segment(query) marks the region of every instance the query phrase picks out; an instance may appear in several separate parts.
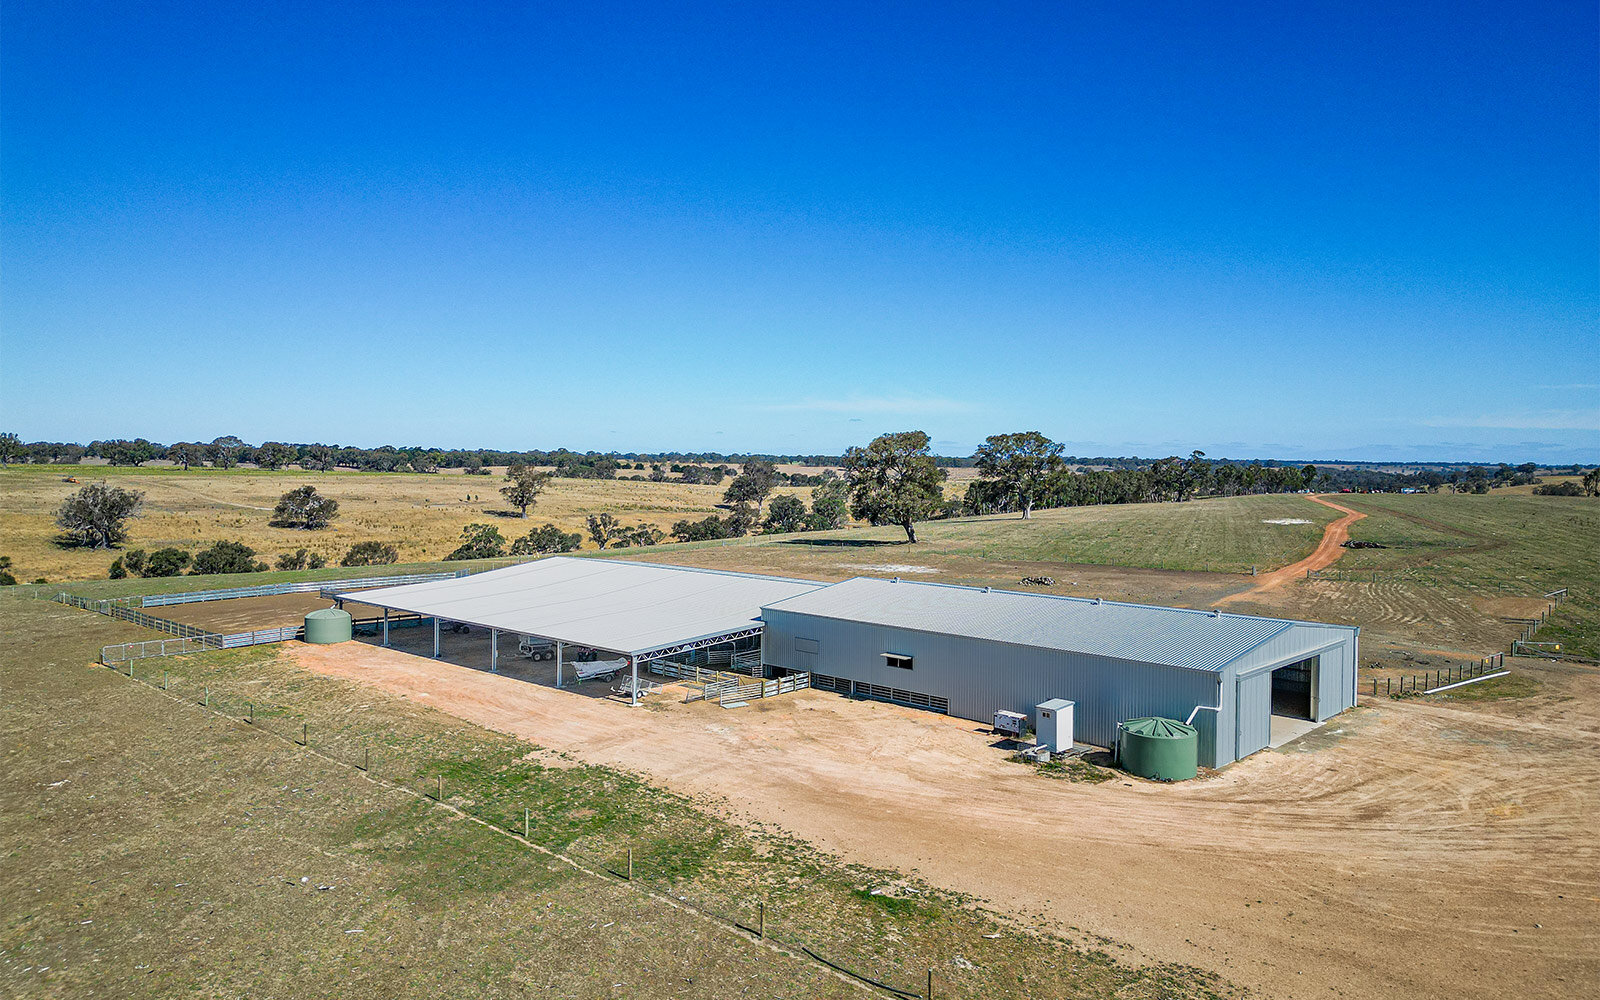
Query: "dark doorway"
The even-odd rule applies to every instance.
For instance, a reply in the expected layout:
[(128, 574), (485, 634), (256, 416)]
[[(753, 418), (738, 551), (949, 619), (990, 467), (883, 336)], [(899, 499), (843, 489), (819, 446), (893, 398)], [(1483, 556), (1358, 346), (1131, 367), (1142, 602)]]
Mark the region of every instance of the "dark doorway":
[(1314, 721), (1313, 702), (1318, 657), (1313, 657), (1273, 670), (1271, 680), (1272, 715)]

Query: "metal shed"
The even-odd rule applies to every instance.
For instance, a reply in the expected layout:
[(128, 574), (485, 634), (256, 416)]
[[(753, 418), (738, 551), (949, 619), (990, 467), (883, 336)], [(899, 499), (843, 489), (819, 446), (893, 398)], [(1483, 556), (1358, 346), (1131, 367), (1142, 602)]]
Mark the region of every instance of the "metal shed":
[(1078, 740), (1109, 747), (1121, 722), (1155, 715), (1192, 722), (1200, 732), (1200, 763), (1218, 767), (1268, 746), (1274, 712), (1296, 710), (1308, 721), (1320, 722), (1354, 705), (1357, 627), (919, 582), (857, 578), (764, 606), (763, 660), (770, 666), (811, 672), (813, 685), (908, 704), (986, 722), (998, 708), (1030, 714), (1042, 702), (1059, 698), (1075, 701), (1075, 727)]

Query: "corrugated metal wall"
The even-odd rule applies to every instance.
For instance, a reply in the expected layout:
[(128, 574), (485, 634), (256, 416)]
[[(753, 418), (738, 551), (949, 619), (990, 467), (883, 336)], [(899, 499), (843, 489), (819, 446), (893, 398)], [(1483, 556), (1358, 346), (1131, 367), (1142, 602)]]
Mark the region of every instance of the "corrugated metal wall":
[[(1216, 768), (1266, 746), (1270, 732), (1271, 669), (1318, 655), (1315, 716), (1321, 722), (1355, 705), (1358, 629), (1342, 626), (1296, 625), (1243, 656), (1220, 673), (1117, 660), (998, 642), (842, 621), (769, 608), (763, 644), (764, 663), (947, 698), (951, 715), (988, 723), (999, 708), (1030, 714), (1038, 703), (1058, 696), (1077, 702), (1076, 733), (1081, 741), (1109, 746), (1119, 722), (1152, 714), (1185, 721), (1196, 706), (1218, 706), (1219, 712), (1199, 712), (1193, 720), (1200, 732), (1200, 762)], [(882, 653), (913, 656), (912, 671), (886, 666)], [(1242, 690), (1249, 696), (1246, 704), (1235, 701)]]
[[(1271, 697), (1271, 671), (1314, 655), (1318, 658), (1314, 717), (1319, 723), (1355, 705), (1358, 628), (1348, 626), (1297, 624), (1229, 665), (1224, 690), (1234, 689), (1238, 697), (1229, 698), (1219, 725), (1221, 760), (1231, 760), (1236, 747), (1238, 758), (1265, 747), (1270, 733)], [(1245, 683), (1249, 684), (1250, 701), (1244, 701)]]
[(1234, 751), (1235, 759), (1241, 759), (1268, 746), (1270, 734), (1271, 704), (1271, 671), (1262, 671), (1250, 676), (1237, 679), (1235, 700), (1237, 715), (1236, 741)]
[[(1076, 734), (1079, 741), (1109, 746), (1121, 721), (1153, 715), (1185, 720), (1197, 705), (1218, 705), (1220, 673), (1132, 662), (982, 640), (843, 621), (768, 609), (763, 644), (764, 663), (794, 669), (809, 670), (866, 683), (895, 687), (947, 698), (951, 715), (988, 723), (999, 708), (1032, 715), (1037, 704), (1055, 697), (1076, 701)], [(883, 652), (912, 656), (914, 665), (909, 671), (885, 665)]]
[(1316, 721), (1323, 721), (1353, 706), (1356, 699), (1356, 640), (1358, 631), (1355, 627), (1297, 624), (1248, 653), (1228, 667), (1234, 676), (1245, 676), (1264, 669), (1273, 669), (1315, 655), (1319, 657), (1315, 712)]

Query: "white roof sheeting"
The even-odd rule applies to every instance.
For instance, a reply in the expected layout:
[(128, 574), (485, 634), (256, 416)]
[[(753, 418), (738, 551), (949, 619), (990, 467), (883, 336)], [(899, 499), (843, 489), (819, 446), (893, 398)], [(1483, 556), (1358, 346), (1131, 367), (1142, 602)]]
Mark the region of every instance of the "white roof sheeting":
[(952, 635), (1214, 672), (1272, 637), (1302, 622), (1040, 594), (918, 582), (856, 578), (764, 607), (783, 612), (948, 635)]
[(351, 593), (345, 599), (385, 608), (639, 656), (669, 647), (759, 627), (760, 607), (816, 590), (824, 584), (770, 577), (605, 559), (554, 557), (465, 577)]

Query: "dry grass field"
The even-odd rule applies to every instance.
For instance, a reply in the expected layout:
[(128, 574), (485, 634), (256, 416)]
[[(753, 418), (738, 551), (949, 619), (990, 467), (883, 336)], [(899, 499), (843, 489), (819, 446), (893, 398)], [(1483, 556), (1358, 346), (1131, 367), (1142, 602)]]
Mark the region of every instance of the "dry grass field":
[[(40, 466), (13, 466), (0, 471), (0, 554), (12, 556), (19, 581), (43, 577), (52, 582), (103, 578), (117, 553), (66, 549), (55, 545), (54, 510), (80, 486), (61, 481), (69, 475), (86, 482), (99, 479), (146, 493), (144, 514), (130, 522), (129, 548), (183, 547), (193, 551), (219, 540), (241, 540), (269, 563), (303, 546), (336, 564), (352, 544), (372, 539), (396, 545), (402, 563), (438, 560), (458, 546), (462, 527), (474, 522), (493, 523), (509, 541), (547, 522), (584, 535), (587, 515), (609, 512), (629, 527), (645, 522), (667, 531), (677, 520), (715, 515), (724, 487), (660, 483), (555, 478), (526, 520), (518, 519), (498, 491), (505, 481), (499, 476), (233, 470)], [(340, 515), (329, 529), (313, 532), (270, 527), (271, 511), (281, 494), (308, 483), (340, 503)], [(781, 490), (809, 497), (809, 490)]]

